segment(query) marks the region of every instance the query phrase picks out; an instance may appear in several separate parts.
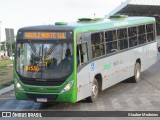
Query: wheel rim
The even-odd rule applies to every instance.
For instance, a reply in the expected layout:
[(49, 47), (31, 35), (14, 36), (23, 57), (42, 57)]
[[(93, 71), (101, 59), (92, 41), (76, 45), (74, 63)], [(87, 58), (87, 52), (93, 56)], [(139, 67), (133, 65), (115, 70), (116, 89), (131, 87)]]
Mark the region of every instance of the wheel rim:
[(95, 97), (97, 96), (98, 92), (98, 88), (96, 84), (94, 83), (93, 82), (92, 89), (92, 96)]
[(136, 79), (139, 79), (140, 77), (140, 67), (138, 65), (136, 68), (136, 76), (135, 74)]

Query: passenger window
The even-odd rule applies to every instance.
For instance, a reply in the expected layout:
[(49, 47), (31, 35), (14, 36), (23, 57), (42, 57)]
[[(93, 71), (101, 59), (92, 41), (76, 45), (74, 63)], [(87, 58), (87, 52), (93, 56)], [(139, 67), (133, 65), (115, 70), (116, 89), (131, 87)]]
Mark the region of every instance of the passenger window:
[(128, 42), (127, 33), (127, 29), (126, 28), (124, 29), (117, 30), (117, 35), (119, 40), (118, 43), (118, 49), (121, 50), (128, 48)]
[(159, 17), (157, 18), (156, 19), (156, 26), (157, 36), (159, 36), (160, 34), (160, 17)]
[(146, 34), (145, 25), (140, 25), (142, 26), (138, 26), (138, 33), (139, 35), (138, 36), (139, 44), (143, 44), (146, 43)]
[(95, 58), (101, 56), (105, 54), (104, 45), (104, 36), (103, 32), (99, 33), (95, 33), (91, 35), (91, 42), (92, 46), (91, 44), (92, 50), (92, 57)]
[(117, 40), (116, 34), (116, 30), (112, 31), (109, 31), (105, 33), (105, 38), (106, 42), (108, 42), (112, 41)]
[(126, 28), (124, 29), (117, 30), (117, 35), (118, 39), (119, 39), (127, 38), (127, 29)]
[(128, 29), (129, 35), (129, 37), (136, 37), (137, 35), (137, 27), (132, 27)]
[(146, 27), (147, 33), (152, 32), (153, 32), (153, 24), (150, 24), (146, 25)]
[(127, 49), (128, 47), (128, 39), (123, 39), (118, 41), (119, 50)]
[(83, 42), (85, 43), (78, 44), (77, 47), (77, 65), (80, 65), (81, 67), (81, 64), (89, 62), (88, 61), (88, 55), (87, 42)]
[(117, 51), (117, 37), (116, 30), (112, 30), (114, 31), (109, 31), (105, 32), (105, 36), (106, 46), (106, 53), (108, 54), (113, 53)]
[(106, 43), (106, 52), (107, 54), (112, 53), (117, 51), (117, 41), (112, 42)]
[(147, 36), (147, 41), (150, 42), (154, 40), (155, 38), (154, 37), (154, 33), (153, 24), (148, 24), (147, 26), (146, 24)]
[(130, 27), (132, 28), (128, 28), (129, 40), (129, 47), (133, 47), (138, 45), (137, 32), (137, 27)]
[(144, 34), (145, 32), (145, 25), (140, 25), (142, 26), (138, 26), (138, 34)]

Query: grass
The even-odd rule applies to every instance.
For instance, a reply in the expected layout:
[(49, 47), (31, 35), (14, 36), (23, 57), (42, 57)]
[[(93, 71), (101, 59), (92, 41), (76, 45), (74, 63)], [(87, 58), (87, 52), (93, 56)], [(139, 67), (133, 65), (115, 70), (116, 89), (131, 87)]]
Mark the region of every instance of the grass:
[(12, 64), (13, 63), (12, 60), (3, 60), (1, 61), (0, 62), (0, 70), (3, 68), (7, 67), (8, 64)]
[(0, 72), (0, 76), (3, 76), (7, 73), (5, 72), (1, 72), (1, 69)]
[(10, 81), (6, 83), (0, 85), (0, 89), (7, 87), (13, 84), (14, 82), (15, 81)]
[(0, 62), (0, 89), (5, 88), (3, 87), (11, 86), (9, 85), (13, 84), (13, 67), (8, 67), (6, 66), (13, 63), (12, 60), (3, 60), (1, 61)]

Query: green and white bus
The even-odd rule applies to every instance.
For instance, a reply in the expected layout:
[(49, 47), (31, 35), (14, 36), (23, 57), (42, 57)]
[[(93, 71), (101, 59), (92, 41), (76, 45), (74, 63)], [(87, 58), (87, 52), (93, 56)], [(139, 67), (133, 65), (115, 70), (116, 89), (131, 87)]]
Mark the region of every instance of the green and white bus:
[(55, 25), (46, 25), (25, 27), (18, 30), (16, 43), (15, 64), (14, 71), (15, 95), (17, 100), (32, 100), (36, 102), (76, 102), (85, 99), (91, 102), (95, 101), (99, 92), (124, 80), (131, 78), (130, 80), (137, 83), (140, 79), (141, 72), (145, 70), (155, 63), (157, 58), (156, 26), (154, 17), (129, 17), (120, 15), (110, 17), (110, 19), (103, 19), (97, 18), (93, 19), (87, 18), (83, 18), (74, 23), (56, 22)]

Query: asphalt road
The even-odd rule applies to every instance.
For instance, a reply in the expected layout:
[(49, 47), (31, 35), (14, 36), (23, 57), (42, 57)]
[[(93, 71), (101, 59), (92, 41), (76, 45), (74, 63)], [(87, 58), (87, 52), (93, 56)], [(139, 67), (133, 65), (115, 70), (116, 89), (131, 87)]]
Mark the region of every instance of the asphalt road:
[[(0, 111), (32, 111), (30, 110), (43, 111), (160, 111), (160, 62), (157, 62), (157, 63), (142, 73), (140, 82), (138, 83), (127, 83), (123, 82), (119, 83), (104, 91), (100, 93), (99, 97), (95, 103), (87, 103), (83, 101), (81, 101), (77, 103), (71, 103), (51, 104), (47, 105), (45, 104), (37, 103), (30, 101), (20, 101), (16, 100), (14, 95), (14, 91), (12, 91), (6, 94), (0, 96)], [(111, 118), (110, 120), (114, 119), (115, 118)], [(120, 120), (122, 119), (123, 120), (123, 118), (119, 118)], [(139, 118), (140, 120), (144, 118)], [(132, 119), (134, 118), (129, 118)], [(159, 119), (158, 117), (157, 120)]]

